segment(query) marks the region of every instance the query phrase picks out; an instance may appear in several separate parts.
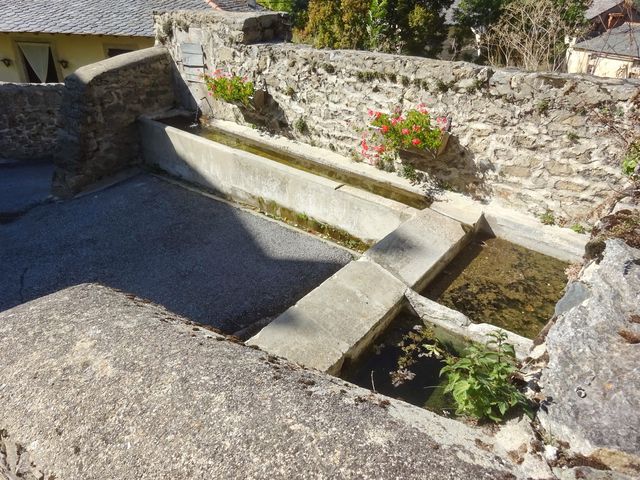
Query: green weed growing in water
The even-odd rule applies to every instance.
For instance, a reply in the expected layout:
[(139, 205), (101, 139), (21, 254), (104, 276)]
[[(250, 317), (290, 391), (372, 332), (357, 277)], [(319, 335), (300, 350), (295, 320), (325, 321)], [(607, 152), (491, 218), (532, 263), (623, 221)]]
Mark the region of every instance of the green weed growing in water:
[(514, 346), (505, 341), (507, 337), (504, 332), (496, 332), (490, 335), (494, 338), (485, 345), (475, 344), (468, 347), (460, 358), (445, 358), (446, 366), (442, 368), (440, 374), (446, 377), (445, 393), (451, 394), (455, 403), (457, 415), (464, 415), (478, 419), (486, 418), (499, 423), (511, 409), (520, 407), (531, 417), (529, 401), (518, 389), (512, 380), (517, 370), (517, 365)]

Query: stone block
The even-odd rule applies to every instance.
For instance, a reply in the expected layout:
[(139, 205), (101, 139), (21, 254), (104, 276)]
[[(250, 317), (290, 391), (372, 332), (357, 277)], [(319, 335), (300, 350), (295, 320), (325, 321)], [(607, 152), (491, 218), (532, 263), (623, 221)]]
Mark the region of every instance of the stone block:
[(402, 305), (406, 285), (376, 264), (364, 259), (349, 264), (289, 309), (247, 342), (274, 354), (308, 367), (338, 375), (345, 359), (358, 357), (374, 337), (386, 327)]
[(640, 397), (637, 392), (640, 381), (640, 346), (635, 339), (640, 336), (640, 250), (632, 248), (620, 240), (608, 240), (600, 263), (592, 263), (583, 269), (577, 281), (571, 284), (564, 298), (558, 305), (558, 316), (545, 339), (548, 360), (540, 380), (543, 395), (553, 400), (539, 414), (542, 426), (558, 441), (566, 442), (570, 451), (600, 461), (614, 470), (637, 477), (640, 466), (640, 444), (638, 430), (640, 423)]
[(0, 313), (0, 419), (0, 478), (85, 480), (90, 479), (172, 478), (180, 480), (262, 478), (277, 480), (299, 478), (400, 478), (411, 480), (498, 479), (550, 478), (544, 470), (527, 471), (526, 466), (514, 463), (488, 433), (408, 404), (376, 394), (235, 343), (143, 299), (102, 286), (81, 284)]
[(143, 157), (147, 163), (156, 165), (175, 176), (204, 186), (234, 200), (259, 207), (272, 203), (341, 229), (366, 242), (378, 241), (414, 214), (415, 210), (402, 204), (366, 192), (250, 153), (234, 149), (145, 118), (140, 120)]
[(472, 226), (466, 226), (451, 218), (429, 209), (424, 209), (380, 241), (365, 254), (366, 257), (382, 266), (395, 275), (410, 287), (420, 289), (433, 279), (461, 250), (468, 243), (473, 230)]

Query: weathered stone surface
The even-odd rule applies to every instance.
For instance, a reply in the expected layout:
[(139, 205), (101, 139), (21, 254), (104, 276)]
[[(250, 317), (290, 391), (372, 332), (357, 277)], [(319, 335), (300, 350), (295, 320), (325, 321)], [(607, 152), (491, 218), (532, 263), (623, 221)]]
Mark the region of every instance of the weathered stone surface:
[(539, 413), (542, 424), (553, 440), (567, 442), (571, 451), (584, 455), (591, 455), (613, 468), (637, 474), (640, 464), (640, 316), (640, 250), (631, 248), (619, 240), (608, 240), (601, 263), (593, 262), (586, 267), (576, 282), (580, 287), (570, 288), (568, 294), (571, 298), (562, 302), (557, 320), (548, 332), (546, 344), (549, 359), (541, 378), (544, 395), (550, 397), (548, 405)]
[(230, 342), (159, 307), (102, 286), (84, 284), (68, 289), (0, 313), (0, 464), (0, 472), (15, 472), (15, 452), (29, 463), (26, 478), (77, 480), (98, 479), (141, 479), (266, 478), (451, 479), (549, 478), (548, 473), (538, 465), (532, 470), (509, 461), (502, 442), (483, 432), (401, 402), (376, 395), (337, 379), (302, 369), (282, 359)]
[(63, 95), (64, 84), (20, 84), (0, 82), (0, 148), (0, 158), (33, 160), (51, 158), (57, 141), (57, 129), (56, 125)]
[(139, 162), (139, 136), (135, 122), (138, 116), (144, 113), (154, 113), (170, 109), (174, 103), (174, 89), (170, 58), (165, 48), (157, 47), (132, 52), (79, 68), (76, 72), (66, 78), (62, 107), (60, 111), (58, 143), (55, 157), (56, 171), (53, 185), (55, 194), (62, 197), (73, 195), (88, 185), (131, 165)]
[(388, 324), (398, 311), (404, 298), (406, 285), (378, 265), (365, 259), (361, 259), (347, 265), (285, 312), (251, 339), (247, 343), (306, 366), (334, 374), (338, 374), (346, 358), (356, 358)]
[[(499, 199), (508, 206), (539, 214), (549, 210), (569, 221), (598, 217), (597, 209), (616, 188), (621, 190), (626, 181), (614, 159), (626, 148), (619, 135), (634, 139), (640, 133), (633, 119), (637, 108), (633, 105), (640, 87), (638, 80), (599, 79), (594, 77), (490, 69), (479, 65), (359, 51), (316, 50), (303, 45), (276, 43), (248, 44), (242, 41), (256, 16), (205, 14), (175, 12), (156, 15), (156, 23), (181, 22), (184, 27), (165, 43), (175, 60), (180, 60), (180, 43), (202, 43), (208, 70), (220, 69), (249, 77), (273, 98), (272, 109), (264, 112), (266, 118), (276, 118), (280, 128), (291, 137), (348, 155), (359, 146), (361, 128), (368, 123), (367, 109), (391, 111), (398, 105), (408, 109), (424, 101), (435, 115), (449, 114), (453, 117), (452, 136), (446, 153), (437, 161), (429, 160), (423, 168), (454, 189), (479, 197)], [(242, 112), (222, 102), (200, 100), (208, 96), (201, 82), (189, 82), (193, 97), (207, 115), (211, 113), (217, 118), (246, 123)], [(601, 120), (615, 111), (616, 134)], [(234, 49), (234, 55), (222, 58), (217, 54), (222, 47)], [(303, 119), (309, 128), (301, 132), (292, 127)]]
[(569, 468), (554, 468), (553, 472), (559, 480), (633, 480), (638, 478), (636, 477), (623, 474), (609, 470), (600, 470), (584, 466)]
[(464, 247), (468, 242), (473, 232), (471, 225), (466, 227), (459, 222), (429, 209), (425, 209), (419, 212), (412, 218), (405, 222), (371, 248), (365, 255), (368, 258), (382, 266), (402, 280), (411, 288), (421, 289), (437, 275)]

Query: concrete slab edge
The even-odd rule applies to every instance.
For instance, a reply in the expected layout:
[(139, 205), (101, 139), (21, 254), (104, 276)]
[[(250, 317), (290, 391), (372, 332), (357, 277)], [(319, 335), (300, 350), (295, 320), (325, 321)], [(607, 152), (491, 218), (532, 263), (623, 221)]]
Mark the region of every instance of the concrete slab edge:
[(579, 234), (569, 229), (551, 225), (544, 225), (536, 218), (505, 207), (494, 201), (486, 204), (481, 204), (460, 194), (447, 192), (431, 205), (431, 209), (449, 217), (465, 223), (470, 223), (473, 218), (482, 217), (482, 221), (478, 226), (480, 232), (491, 234), (534, 251), (568, 262), (576, 262), (581, 260), (584, 253), (584, 248), (589, 239), (589, 235)]
[(405, 303), (406, 285), (374, 262), (362, 258), (348, 264), (299, 301), (250, 339), (246, 343), (305, 366), (338, 376), (345, 361), (357, 358), (366, 348), (388, 325)]

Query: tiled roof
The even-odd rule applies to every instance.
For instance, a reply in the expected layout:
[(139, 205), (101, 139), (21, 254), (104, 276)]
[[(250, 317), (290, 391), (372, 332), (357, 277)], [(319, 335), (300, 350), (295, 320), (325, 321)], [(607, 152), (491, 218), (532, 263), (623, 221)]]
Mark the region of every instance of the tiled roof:
[(589, 20), (591, 20), (605, 12), (613, 8), (618, 5), (622, 4), (624, 0), (593, 0), (585, 13), (585, 17)]
[(208, 10), (214, 8), (212, 4), (216, 4), (220, 9), (236, 11), (254, 11), (247, 0), (173, 0), (0, 0), (0, 32), (62, 33), (75, 34), (92, 34), (154, 37), (152, 11), (179, 10)]
[(625, 23), (598, 36), (576, 44), (574, 49), (587, 50), (595, 52), (612, 54), (636, 58), (640, 58), (640, 25), (636, 24)]

